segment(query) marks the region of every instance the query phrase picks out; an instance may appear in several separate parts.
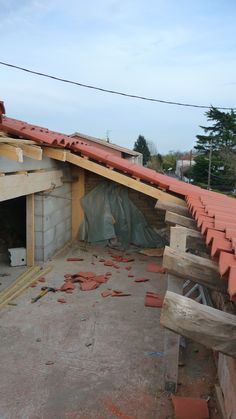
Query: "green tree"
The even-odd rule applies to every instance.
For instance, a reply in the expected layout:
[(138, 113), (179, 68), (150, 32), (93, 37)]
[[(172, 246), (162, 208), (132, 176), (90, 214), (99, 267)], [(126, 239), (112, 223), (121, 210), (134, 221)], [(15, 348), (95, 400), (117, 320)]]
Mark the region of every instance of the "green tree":
[(139, 136), (134, 145), (134, 146), (133, 150), (139, 152), (143, 155), (143, 165), (146, 165), (147, 163), (150, 159), (150, 151), (146, 140), (144, 136), (140, 135)]
[(234, 111), (227, 112), (223, 112), (212, 106), (205, 114), (208, 121), (213, 123), (209, 126), (200, 126), (204, 131), (205, 135), (196, 135), (197, 142), (194, 148), (198, 151), (198, 155), (195, 159), (196, 163), (192, 170), (191, 175), (195, 183), (207, 182), (208, 176), (210, 153), (211, 155), (211, 167), (210, 180), (211, 186), (222, 190), (231, 189), (235, 184), (235, 174), (231, 164), (232, 156), (236, 157), (236, 115)]

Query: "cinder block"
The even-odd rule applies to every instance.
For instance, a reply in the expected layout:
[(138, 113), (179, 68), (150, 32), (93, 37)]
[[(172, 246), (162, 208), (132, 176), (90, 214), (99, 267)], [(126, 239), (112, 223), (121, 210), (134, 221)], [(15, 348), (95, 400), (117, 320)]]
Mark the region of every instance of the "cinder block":
[(55, 238), (57, 241), (57, 238), (66, 233), (66, 226), (65, 221), (62, 221), (62, 222), (56, 225), (55, 230)]
[(36, 215), (35, 213), (35, 232), (42, 232), (44, 227), (43, 226), (43, 216), (41, 215)]
[(43, 232), (35, 232), (35, 244), (36, 248), (42, 248), (44, 246), (43, 239)]
[(44, 248), (45, 247), (47, 247), (47, 245), (53, 243), (54, 239), (55, 241), (56, 230), (55, 232), (55, 227), (51, 228), (44, 232), (43, 241)]
[(35, 251), (35, 260), (38, 262), (44, 261), (44, 253), (42, 248), (37, 248), (36, 246)]
[(43, 203), (44, 197), (40, 195), (36, 194), (35, 195), (35, 199), (34, 201), (35, 209), (34, 211), (35, 215), (40, 216), (44, 215), (43, 214)]
[(56, 251), (57, 250), (55, 246), (55, 242), (53, 242), (44, 247), (43, 252), (43, 261), (46, 261), (53, 256)]

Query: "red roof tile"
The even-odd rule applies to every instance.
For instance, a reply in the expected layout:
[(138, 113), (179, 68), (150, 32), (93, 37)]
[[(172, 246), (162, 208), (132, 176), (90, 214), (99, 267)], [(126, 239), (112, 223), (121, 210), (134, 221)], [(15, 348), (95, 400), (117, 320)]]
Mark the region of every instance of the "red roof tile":
[[(222, 276), (228, 274), (228, 288), (231, 299), (236, 299), (236, 259), (234, 253), (236, 249), (236, 200), (219, 193), (202, 189), (199, 187), (188, 184), (168, 176), (158, 173), (151, 169), (136, 165), (125, 159), (117, 156), (110, 152), (89, 144), (78, 138), (69, 136), (13, 119), (3, 116), (0, 125), (0, 130), (6, 133), (35, 141), (41, 144), (50, 144), (66, 148), (103, 164), (158, 187), (179, 195), (186, 199), (187, 206), (194, 219), (196, 220), (202, 234), (206, 236), (206, 241), (207, 245), (211, 245), (211, 253), (213, 257), (219, 256), (219, 269)], [(0, 116), (5, 112), (4, 107), (2, 102), (0, 102)]]

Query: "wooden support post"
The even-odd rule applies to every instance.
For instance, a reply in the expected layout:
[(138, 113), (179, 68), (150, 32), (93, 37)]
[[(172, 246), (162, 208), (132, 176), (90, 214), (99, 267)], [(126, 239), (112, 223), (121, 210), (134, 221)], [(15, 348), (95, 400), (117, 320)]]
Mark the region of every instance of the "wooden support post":
[(193, 300), (169, 291), (167, 291), (163, 304), (160, 321), (163, 326), (173, 331), (202, 344), (218, 352), (221, 352), (232, 357), (236, 357), (236, 316), (196, 302)]
[(165, 248), (163, 260), (163, 266), (168, 272), (173, 274), (181, 278), (190, 280), (198, 283), (211, 289), (219, 291), (225, 293), (227, 292), (227, 282), (221, 278), (219, 273), (218, 266), (214, 261), (198, 256), (188, 253), (173, 249), (167, 246)]
[(160, 210), (170, 211), (174, 213), (188, 217), (189, 217), (190, 214), (187, 207), (182, 206), (175, 204), (171, 204), (173, 203), (162, 200), (158, 200), (155, 206), (155, 209)]
[(196, 222), (191, 218), (181, 215), (177, 214), (173, 212), (167, 211), (166, 214), (165, 218), (165, 222), (174, 225), (178, 225), (186, 227), (192, 229), (197, 229), (196, 224)]
[(34, 266), (34, 262), (35, 242), (35, 238), (34, 217), (34, 194), (31, 194), (26, 196), (26, 252), (27, 266), (30, 267)]
[(82, 222), (84, 218), (84, 213), (83, 209), (81, 205), (81, 198), (83, 198), (85, 191), (85, 173), (84, 169), (77, 167), (73, 167), (72, 172), (72, 176), (76, 176), (78, 180), (74, 181), (72, 184), (72, 240), (76, 240), (78, 237), (79, 229)]
[[(177, 390), (178, 374), (179, 354), (180, 336), (167, 329), (166, 328), (164, 335), (164, 378), (165, 390), (174, 394)], [(186, 230), (179, 231), (179, 228), (175, 227), (171, 227), (170, 244), (171, 248), (180, 250), (185, 251), (186, 245)], [(168, 274), (167, 281), (167, 289), (170, 291), (175, 292), (179, 294), (183, 294), (183, 285), (184, 281), (179, 278), (176, 278), (173, 274)]]

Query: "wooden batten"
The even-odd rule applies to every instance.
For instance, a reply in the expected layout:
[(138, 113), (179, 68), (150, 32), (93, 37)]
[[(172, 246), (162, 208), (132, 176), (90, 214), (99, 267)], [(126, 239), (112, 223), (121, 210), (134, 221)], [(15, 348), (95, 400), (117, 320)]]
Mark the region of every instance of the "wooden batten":
[(191, 299), (182, 296), (172, 292), (167, 291), (163, 304), (160, 321), (163, 326), (179, 334), (204, 345), (218, 352), (221, 352), (232, 357), (236, 357), (236, 316), (221, 311), (211, 307), (200, 304)]

